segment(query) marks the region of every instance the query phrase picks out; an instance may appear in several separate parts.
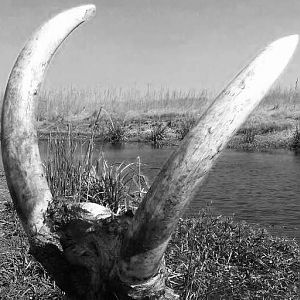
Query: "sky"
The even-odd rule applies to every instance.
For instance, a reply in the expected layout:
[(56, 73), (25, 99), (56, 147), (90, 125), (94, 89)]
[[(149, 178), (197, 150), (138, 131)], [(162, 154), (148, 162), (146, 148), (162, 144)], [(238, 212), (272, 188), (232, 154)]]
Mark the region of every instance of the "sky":
[[(81, 88), (108, 87), (126, 88), (151, 86), (155, 88), (166, 87), (172, 89), (192, 90), (200, 91), (204, 89), (215, 92), (224, 87), (233, 76), (270, 42), (286, 35), (300, 33), (300, 0), (119, 0), (94, 0), (93, 4), (97, 5), (97, 14), (92, 20), (75, 31), (64, 44), (53, 60), (45, 81), (45, 89), (58, 89), (71, 86)], [(10, 71), (19, 52), (33, 31), (52, 16), (63, 10), (88, 3), (78, 0), (1, 0), (0, 17), (0, 90), (4, 90)], [(284, 87), (293, 86), (300, 73), (300, 51), (298, 50), (285, 72), (277, 82)]]

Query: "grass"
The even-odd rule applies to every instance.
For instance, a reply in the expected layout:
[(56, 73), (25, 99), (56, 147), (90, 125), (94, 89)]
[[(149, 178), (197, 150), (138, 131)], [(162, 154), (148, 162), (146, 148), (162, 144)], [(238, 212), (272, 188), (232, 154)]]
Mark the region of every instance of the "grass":
[(291, 148), (294, 152), (299, 153), (300, 153), (300, 125), (299, 125), (297, 126), (296, 126), (293, 136), (291, 143)]
[[(136, 89), (110, 89), (78, 90), (72, 88), (63, 90), (48, 92), (44, 91), (40, 97), (38, 113), (38, 122), (40, 137), (48, 136), (51, 131), (67, 132), (70, 123), (77, 135), (85, 139), (90, 127), (94, 122), (100, 109), (102, 109), (101, 115), (97, 125), (96, 139), (114, 143), (129, 141), (139, 141), (162, 145), (177, 142), (183, 139), (186, 134), (195, 124), (197, 120), (206, 110), (214, 97), (205, 91), (200, 92), (190, 91), (172, 91), (164, 88), (157, 90), (150, 88), (143, 92)], [(276, 149), (291, 149), (294, 137), (294, 133), (299, 123), (300, 117), (300, 93), (297, 82), (294, 87), (285, 89), (277, 87), (270, 91), (259, 106), (251, 115), (230, 143), (229, 147), (234, 149), (262, 151)], [(170, 124), (166, 131), (162, 124)]]
[(197, 121), (194, 115), (188, 116), (187, 114), (187, 117), (177, 121), (180, 124), (173, 124), (173, 125), (175, 128), (176, 133), (177, 137), (179, 140), (183, 140), (184, 138), (191, 129), (195, 126)]
[[(208, 210), (203, 210), (197, 218), (181, 219), (166, 252), (166, 261), (169, 273), (168, 285), (181, 295), (181, 299), (299, 299), (300, 250), (298, 244), (292, 240), (274, 237), (260, 227), (236, 222), (231, 218), (211, 215)], [(35, 260), (28, 253), (28, 247), (26, 239), (11, 205), (8, 201), (5, 207), (4, 221), (6, 225), (1, 228), (6, 233), (2, 238), (2, 248), (6, 247), (1, 254), (0, 271), (0, 292), (3, 299), (63, 299), (63, 294)]]
[(294, 241), (282, 238), (274, 237), (266, 230), (256, 225), (249, 225), (245, 223), (235, 222), (231, 217), (214, 216), (207, 210), (203, 210), (197, 218), (181, 219), (166, 253), (166, 259), (170, 274), (168, 284), (180, 293), (182, 299), (299, 299), (300, 251), (298, 244)]
[[(148, 185), (146, 177), (141, 174), (141, 163), (139, 157), (135, 163), (126, 164), (122, 163), (113, 165), (109, 165), (105, 159), (103, 154), (98, 157), (93, 157), (93, 130), (87, 147), (80, 141), (74, 139), (74, 133), (70, 131), (67, 139), (58, 135), (54, 136), (50, 135), (48, 142), (48, 158), (44, 164), (45, 168), (46, 176), (52, 195), (57, 198), (63, 197), (71, 199), (77, 202), (84, 202), (88, 201), (109, 207), (115, 214), (125, 213), (131, 207), (136, 207)], [(80, 147), (82, 155), (79, 157), (76, 151)]]
[[(89, 130), (89, 126), (94, 123), (100, 109), (102, 109), (101, 118), (98, 120), (96, 138), (114, 143), (128, 141), (149, 141), (149, 129), (164, 123), (171, 122), (172, 126), (167, 130), (164, 140), (178, 141), (182, 139), (200, 116), (206, 111), (214, 96), (206, 91), (189, 91), (171, 90), (166, 88), (156, 89), (150, 87), (143, 91), (134, 88), (130, 89), (106, 89), (100, 88), (80, 90), (72, 88), (48, 91), (42, 91), (39, 101), (38, 114), (37, 118), (39, 131), (41, 136), (48, 136), (50, 132), (58, 131), (67, 133), (70, 124), (79, 136), (86, 138), (86, 134)], [(231, 142), (230, 147), (237, 149), (267, 150), (271, 148), (290, 148), (295, 130), (300, 120), (300, 93), (297, 80), (294, 87), (286, 88), (275, 87), (269, 92), (260, 105), (251, 115)], [(249, 142), (247, 135), (251, 130), (255, 136), (255, 143)], [(275, 141), (275, 136), (278, 142)]]
[(152, 145), (156, 148), (160, 147), (162, 144), (167, 135), (167, 131), (169, 126), (169, 123), (166, 124), (162, 123), (155, 123), (150, 130), (149, 136), (148, 137), (148, 141), (150, 141)]
[[(181, 219), (166, 252), (166, 262), (169, 273), (168, 284), (184, 299), (299, 299), (300, 259), (300, 247), (294, 240), (273, 236), (266, 230), (258, 226), (235, 221), (231, 218), (213, 215), (207, 207), (195, 218)], [(52, 137), (49, 141), (49, 156), (45, 164), (48, 182), (58, 202), (61, 196), (77, 201), (92, 201), (109, 207), (117, 214), (122, 214), (127, 210), (135, 209), (148, 188), (147, 181), (141, 172), (141, 164), (140, 160), (130, 164), (109, 165), (103, 158), (92, 158), (93, 150), (92, 143), (86, 146), (81, 157), (75, 157), (74, 152), (81, 144), (72, 138), (74, 133), (69, 129), (69, 138)], [(0, 203), (0, 251), (0, 291), (1, 299), (63, 299), (63, 294), (35, 260), (29, 255), (27, 241), (14, 211), (2, 175), (1, 179), (3, 196), (6, 201)], [(92, 127), (90, 134), (90, 142), (93, 143), (93, 133), (96, 127)]]
[(63, 294), (51, 279), (46, 273), (40, 264), (35, 261), (28, 252), (29, 250), (28, 242), (11, 203), (7, 196), (6, 201), (1, 202), (0, 243), (0, 298), (4, 300), (9, 299), (50, 299), (63, 299)]
[(189, 119), (200, 113), (199, 108), (204, 111), (210, 101), (205, 91), (198, 93), (193, 92), (171, 91), (167, 89), (154, 90), (148, 89), (145, 93), (135, 89), (127, 90), (100, 90), (90, 90), (80, 91), (72, 89), (48, 92), (44, 91), (40, 97), (38, 112), (38, 125), (40, 137), (44, 138), (49, 136), (49, 132), (63, 132), (67, 134), (70, 123), (73, 129), (79, 137), (85, 138), (90, 126), (94, 123), (100, 109), (102, 111), (97, 123), (96, 139), (112, 143), (118, 143), (126, 141), (140, 141), (149, 142), (155, 145), (162, 144), (164, 140), (176, 139), (177, 131), (180, 132), (176, 126), (171, 127), (167, 130), (159, 124), (167, 123), (171, 121), (175, 124), (178, 123), (178, 128), (183, 127), (183, 124), (189, 123)]
[(210, 100), (207, 92), (203, 91), (199, 92), (191, 91), (170, 90), (166, 88), (154, 89), (149, 87), (145, 92), (134, 88), (130, 89), (90, 89), (80, 90), (73, 88), (60, 90), (46, 91), (42, 92), (39, 100), (38, 121), (63, 119), (82, 118), (89, 116), (101, 107), (105, 108), (111, 115), (116, 115), (123, 120), (125, 115), (129, 119), (140, 116), (140, 114), (151, 116), (161, 115), (166, 113), (171, 114), (171, 113), (178, 114), (179, 111), (183, 113), (190, 112), (198, 113), (200, 106), (204, 110), (209, 104)]

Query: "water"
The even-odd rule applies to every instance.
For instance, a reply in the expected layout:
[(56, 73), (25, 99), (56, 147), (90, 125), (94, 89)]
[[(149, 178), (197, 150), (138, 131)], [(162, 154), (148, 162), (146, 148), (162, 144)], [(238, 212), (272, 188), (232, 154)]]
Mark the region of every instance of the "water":
[(229, 215), (234, 213), (237, 219), (246, 221), (252, 223), (259, 223), (272, 228), (274, 232), (286, 234), (291, 237), (296, 237), (300, 242), (299, 222), (300, 224), (300, 187), (299, 183), (300, 169), (300, 157), (287, 152), (283, 153), (256, 153), (232, 152), (226, 151), (218, 162), (209, 176), (207, 183), (199, 192), (191, 204), (189, 209), (197, 209), (202, 201), (212, 201), (215, 208), (223, 215)]
[[(278, 233), (293, 237), (300, 241), (299, 225), (300, 221), (300, 187), (299, 183), (300, 173), (300, 157), (290, 152), (262, 153), (256, 153), (229, 151), (225, 151), (209, 175), (205, 184), (199, 190), (196, 196), (192, 201), (187, 211), (189, 215), (198, 211), (211, 201), (216, 213), (229, 216), (234, 214), (236, 219), (254, 223), (259, 223)], [(134, 162), (139, 155), (144, 165), (142, 169), (144, 174), (148, 176), (150, 182), (152, 182), (162, 166), (174, 149), (170, 148), (154, 149), (149, 145), (139, 144), (123, 144), (119, 146), (97, 144), (96, 148), (98, 152), (103, 151), (107, 160), (111, 163), (118, 162)], [(43, 142), (40, 146), (43, 157), (46, 148)]]

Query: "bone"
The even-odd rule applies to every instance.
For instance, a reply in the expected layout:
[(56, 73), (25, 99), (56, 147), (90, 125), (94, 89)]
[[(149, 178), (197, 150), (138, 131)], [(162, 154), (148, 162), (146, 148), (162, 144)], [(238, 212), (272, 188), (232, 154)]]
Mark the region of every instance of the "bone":
[(208, 109), (202, 116), (196, 126), (186, 137), (164, 166), (151, 187), (137, 211), (128, 237), (128, 241), (124, 246), (124, 258), (120, 265), (120, 273), (132, 278), (146, 278), (152, 276), (157, 270), (171, 235), (184, 212), (186, 207), (193, 198), (194, 194), (204, 182), (209, 171), (232, 136), (256, 107), (288, 63), (293, 54), (298, 43), (298, 35), (291, 35), (277, 40), (264, 49), (248, 66), (244, 68), (216, 98)]
[(95, 5), (85, 5), (68, 10), (59, 14), (50, 20), (37, 30), (27, 42), (19, 55), (10, 75), (5, 93), (2, 111), (2, 130), (1, 134), (2, 142), (2, 157), (8, 186), (17, 211), (26, 232), (32, 239), (39, 235), (47, 234), (48, 228), (45, 224), (44, 216), (47, 209), (48, 205), (52, 198), (44, 173), (37, 142), (37, 133), (35, 127), (36, 106), (37, 107), (36, 99), (46, 71), (51, 59), (60, 45), (78, 26), (91, 18), (95, 13)]

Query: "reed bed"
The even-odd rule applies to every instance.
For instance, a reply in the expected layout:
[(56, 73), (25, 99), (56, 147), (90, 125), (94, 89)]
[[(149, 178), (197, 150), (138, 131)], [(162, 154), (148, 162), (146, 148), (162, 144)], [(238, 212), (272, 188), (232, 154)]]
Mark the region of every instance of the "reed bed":
[(130, 118), (141, 114), (158, 115), (166, 113), (191, 112), (195, 112), (202, 108), (203, 110), (209, 105), (210, 99), (207, 91), (196, 92), (192, 91), (171, 90), (167, 88), (154, 89), (149, 87), (145, 92), (134, 88), (130, 89), (101, 89), (103, 88), (79, 90), (71, 87), (72, 88), (49, 91), (43, 91), (39, 98), (38, 120), (55, 120), (58, 118), (71, 118), (75, 116), (89, 116), (102, 107), (109, 111), (111, 115), (116, 115), (121, 119), (125, 117)]
[(90, 139), (87, 144), (79, 140), (74, 139), (72, 131), (70, 131), (68, 137), (58, 135), (52, 136), (51, 134), (48, 143), (48, 158), (44, 164), (45, 168), (46, 176), (52, 195), (56, 198), (67, 198), (71, 201), (78, 202), (93, 202), (108, 207), (116, 214), (124, 213), (129, 209), (136, 208), (146, 190), (148, 189), (148, 183), (147, 179), (141, 172), (141, 164), (139, 156), (135, 162), (127, 164), (122, 163), (109, 165), (102, 154), (98, 157), (94, 157), (92, 133)]
[[(86, 89), (82, 90), (70, 87), (70, 88), (49, 91), (43, 90), (39, 98), (38, 120), (52, 120), (61, 117), (69, 117), (80, 114), (92, 114), (102, 106), (111, 113), (121, 116), (127, 115), (144, 114), (154, 115), (195, 113), (204, 112), (211, 103), (214, 97), (214, 95), (206, 90), (198, 91), (192, 90), (186, 91), (176, 90), (172, 90), (165, 88), (156, 89), (149, 86), (146, 90), (141, 90), (134, 88), (129, 89), (115, 88), (106, 89), (104, 88)], [(300, 93), (297, 80), (294, 87), (288, 88), (282, 88), (278, 86), (272, 89), (264, 99), (254, 115), (258, 116), (264, 111), (269, 111), (269, 115), (280, 112), (285, 112), (287, 116), (292, 117), (299, 115), (300, 105)]]
[[(96, 116), (99, 110), (103, 109), (96, 136), (98, 140), (115, 143), (127, 141), (136, 141), (149, 142), (155, 145), (163, 145), (180, 141), (206, 110), (212, 102), (213, 96), (205, 90), (199, 92), (191, 91), (172, 91), (166, 88), (156, 89), (149, 87), (143, 91), (135, 89), (101, 89), (79, 90), (72, 88), (56, 91), (44, 91), (40, 97), (38, 119), (40, 133), (47, 137), (50, 131), (67, 131), (67, 127), (70, 123), (81, 136), (85, 138), (90, 124)], [(298, 81), (295, 86), (288, 88), (275, 87), (263, 100), (259, 106), (251, 115), (230, 143), (229, 147), (234, 149), (262, 151), (276, 149), (290, 149), (294, 150), (296, 131), (300, 118), (300, 92), (298, 88)], [(163, 124), (169, 124), (166, 129)]]
[[(87, 134), (90, 125), (96, 117), (102, 107), (102, 115), (96, 135), (96, 139), (114, 143), (135, 141), (148, 142), (161, 145), (173, 144), (183, 139), (188, 131), (206, 110), (212, 102), (214, 96), (205, 90), (201, 91), (191, 91), (171, 90), (167, 88), (154, 89), (150, 86), (142, 91), (135, 88), (130, 89), (112, 88), (108, 89), (100, 88), (82, 90), (70, 87), (66, 89), (43, 91), (39, 97), (38, 118), (38, 129), (41, 137), (49, 137), (49, 132), (58, 131), (67, 133), (70, 123), (81, 138), (87, 138)], [(250, 116), (229, 144), (230, 148), (241, 150), (267, 151), (279, 148), (295, 150), (295, 139), (300, 118), (300, 91), (298, 87), (298, 80), (295, 85), (289, 88), (275, 87), (270, 91), (259, 106)], [(163, 135), (159, 135), (161, 124), (170, 124)], [(159, 136), (159, 143), (154, 142)]]

